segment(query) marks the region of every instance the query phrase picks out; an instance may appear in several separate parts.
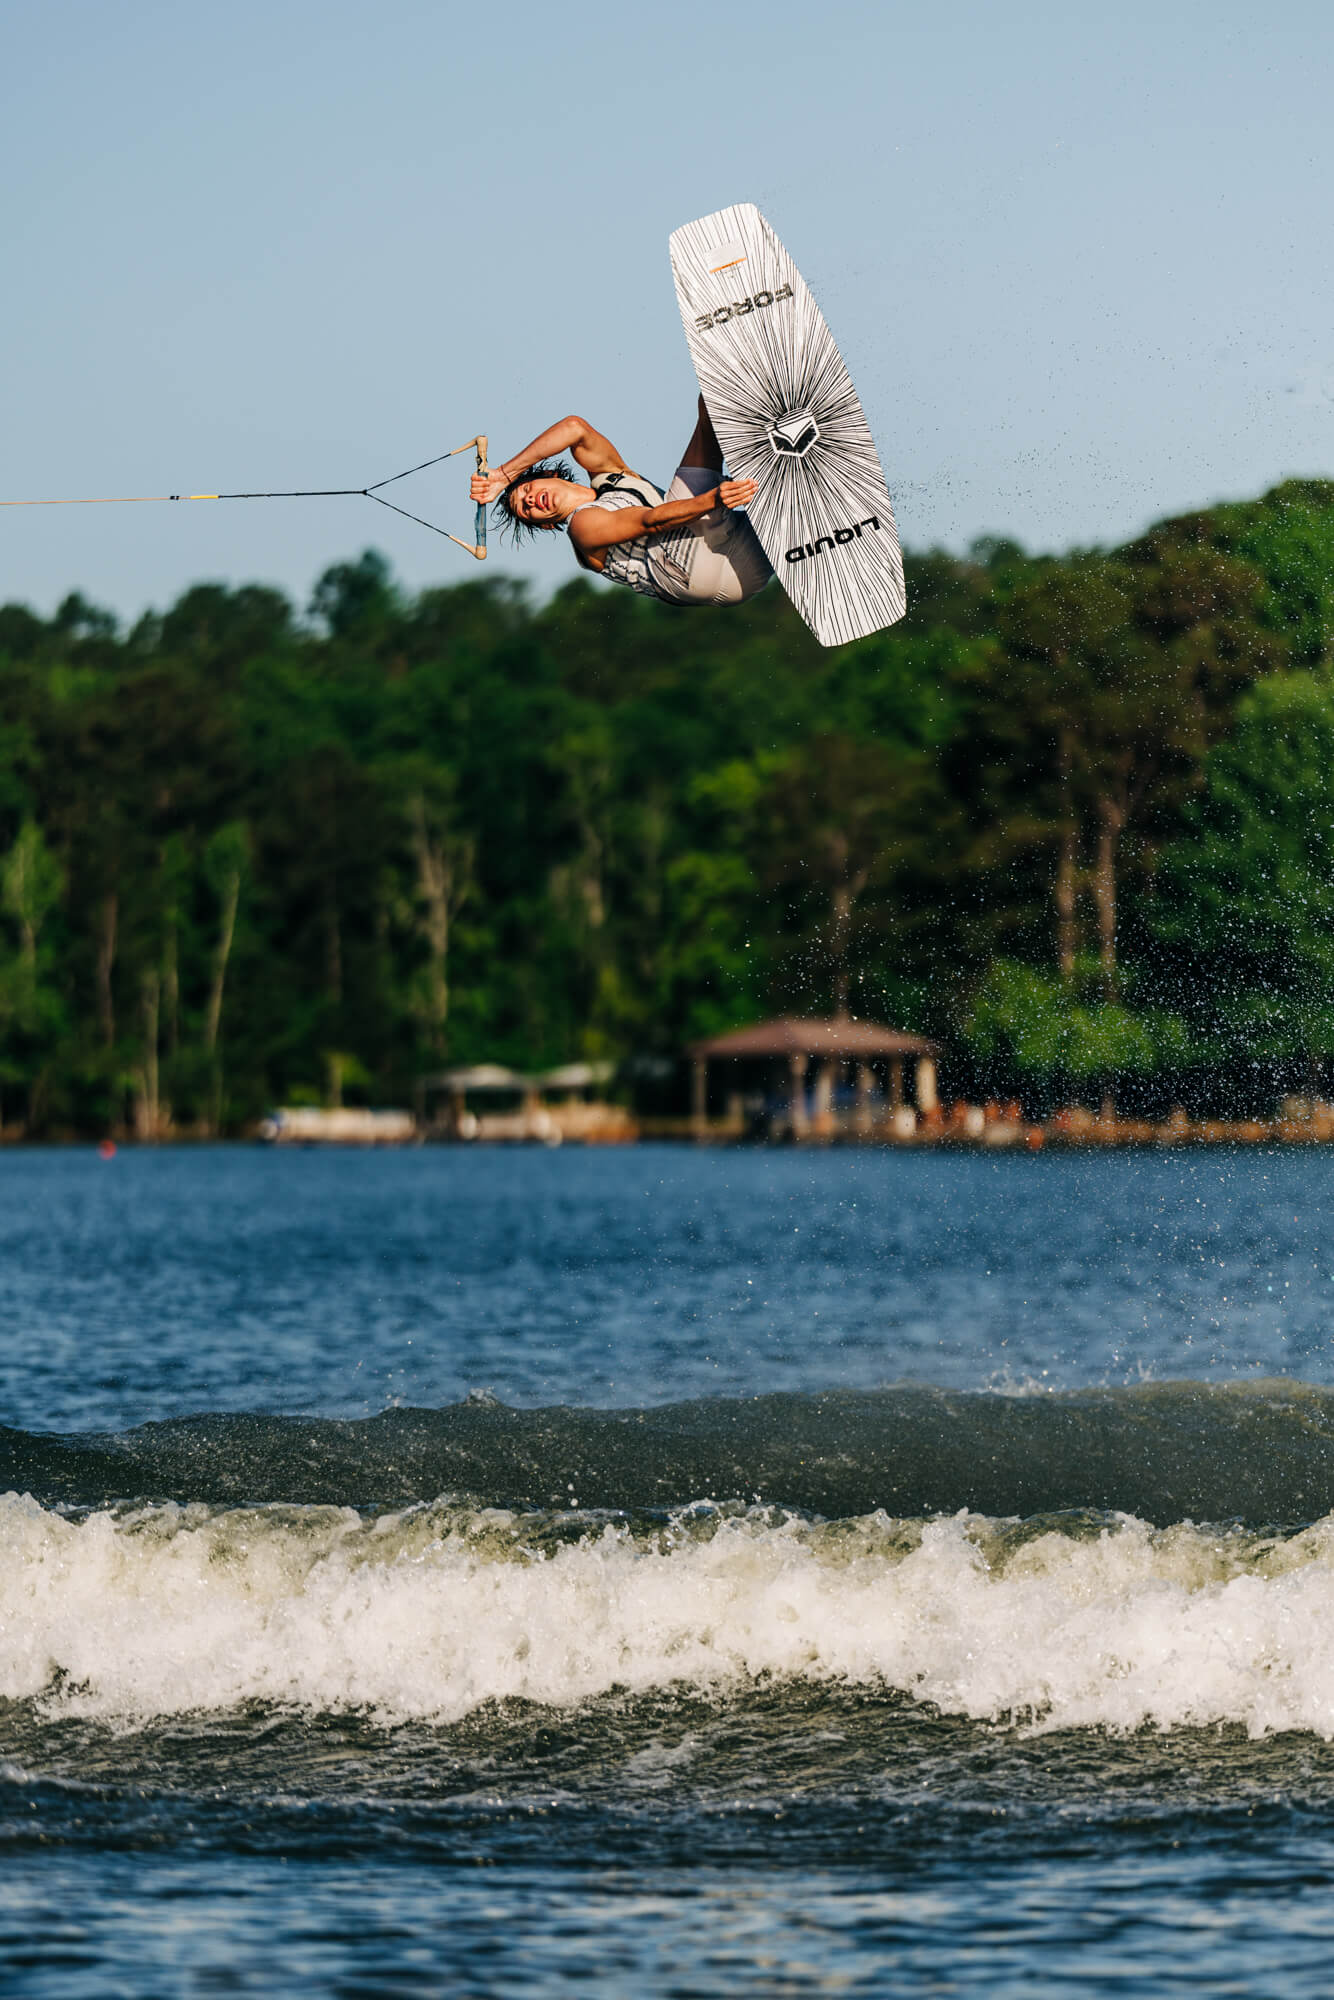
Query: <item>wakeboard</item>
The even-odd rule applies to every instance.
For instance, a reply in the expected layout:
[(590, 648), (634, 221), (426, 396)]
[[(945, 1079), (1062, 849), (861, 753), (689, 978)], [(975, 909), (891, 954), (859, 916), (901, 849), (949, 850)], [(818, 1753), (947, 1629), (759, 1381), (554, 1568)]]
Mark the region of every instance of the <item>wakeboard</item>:
[(902, 557), (889, 494), (872, 435), (845, 364), (818, 306), (787, 251), (754, 205), (739, 203), (676, 229), (670, 240), (672, 270), (692, 361), (731, 476), (757, 480), (759, 491), (746, 510), (772, 565), (797, 609), (821, 645), (836, 646), (870, 635), (902, 618), (906, 607)]

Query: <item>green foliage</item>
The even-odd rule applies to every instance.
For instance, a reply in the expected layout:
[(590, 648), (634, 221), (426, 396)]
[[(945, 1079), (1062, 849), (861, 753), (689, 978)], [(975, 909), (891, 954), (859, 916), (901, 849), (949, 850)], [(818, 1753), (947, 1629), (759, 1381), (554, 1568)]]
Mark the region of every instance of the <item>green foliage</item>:
[(25, 1085), (30, 1109), (51, 1053), (65, 1027), (65, 1011), (55, 979), (55, 954), (50, 944), (49, 921), (59, 902), (64, 886), (62, 870), (35, 822), (29, 818), (21, 824), (12, 846), (0, 862), (0, 903), (12, 933), (7, 949), (0, 951), (0, 1077), (6, 1085)]
[(21, 957), (30, 962), (36, 962), (38, 936), (47, 918), (59, 899), (63, 886), (61, 869), (49, 850), (39, 827), (30, 818), (21, 824), (13, 845), (0, 867), (0, 903), (18, 928)]
[(1170, 1074), (1207, 1056), (1263, 1053), (1275, 1062), (1334, 1047), (1333, 707), (1324, 670), (1293, 676), (1286, 664), (1327, 658), (1334, 547), (1334, 487), (1310, 482), (1157, 529), (1124, 550), (1039, 558), (993, 536), (960, 560), (940, 551), (909, 558), (910, 617), (859, 646), (822, 652), (775, 588), (740, 609), (679, 612), (577, 578), (539, 607), (503, 576), (406, 595), (374, 550), (325, 572), (304, 619), (273, 589), (199, 584), (128, 631), (73, 592), (49, 621), (18, 605), (0, 606), (0, 1107), (32, 1131), (238, 1129), (276, 1100), (409, 1102), (415, 1077), (448, 1062), (491, 1059), (533, 1068), (580, 1056), (673, 1057), (685, 1039), (774, 1012), (849, 1009), (940, 1035), (993, 1078), (1059, 1087)]
[(1260, 613), (1264, 624), (1288, 640), (1294, 664), (1310, 666), (1331, 660), (1331, 638), (1334, 633), (1334, 481), (1288, 480), (1255, 501), (1225, 505), (1166, 523), (1154, 533), (1160, 546), (1215, 548), (1244, 559), (1264, 577), (1266, 589)]
[(1184, 1022), (1165, 1012), (1138, 1011), (1090, 997), (1089, 988), (1095, 968), (1084, 968), (1084, 979), (1066, 981), (1028, 966), (1001, 959), (990, 965), (963, 1028), (970, 1050), (985, 1063), (1007, 1065), (1026, 1079), (1064, 1079), (1076, 1084), (1151, 1073), (1166, 1064), (1188, 1059), (1191, 1046)]
[(1221, 1045), (1273, 1057), (1334, 1052), (1334, 679), (1322, 672), (1280, 675), (1257, 687), (1241, 705), (1233, 732), (1207, 759), (1202, 790), (1184, 809), (1182, 833), (1162, 854), (1152, 926), (1156, 936), (1175, 952), (1204, 1019)]

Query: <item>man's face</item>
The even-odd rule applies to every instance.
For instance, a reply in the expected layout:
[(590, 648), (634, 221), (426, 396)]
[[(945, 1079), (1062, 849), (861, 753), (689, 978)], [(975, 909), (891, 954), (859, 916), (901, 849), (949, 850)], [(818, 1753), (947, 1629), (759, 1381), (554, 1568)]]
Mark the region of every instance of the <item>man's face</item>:
[(556, 478), (541, 478), (528, 481), (516, 489), (510, 500), (511, 510), (517, 519), (530, 526), (550, 527), (563, 518), (561, 502), (567, 488), (567, 482)]

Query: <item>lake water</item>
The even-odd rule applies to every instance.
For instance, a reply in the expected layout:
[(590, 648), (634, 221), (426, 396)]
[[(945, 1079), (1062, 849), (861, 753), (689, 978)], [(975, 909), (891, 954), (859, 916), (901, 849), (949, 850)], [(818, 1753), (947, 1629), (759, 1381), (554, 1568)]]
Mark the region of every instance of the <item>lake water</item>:
[(621, 1152), (429, 1150), (378, 1155), (244, 1150), (8, 1152), (0, 1156), (0, 1992), (55, 1996), (231, 1993), (512, 1995), (1325, 1993), (1334, 1919), (1334, 1154), (1311, 1150), (1006, 1157), (638, 1148)]

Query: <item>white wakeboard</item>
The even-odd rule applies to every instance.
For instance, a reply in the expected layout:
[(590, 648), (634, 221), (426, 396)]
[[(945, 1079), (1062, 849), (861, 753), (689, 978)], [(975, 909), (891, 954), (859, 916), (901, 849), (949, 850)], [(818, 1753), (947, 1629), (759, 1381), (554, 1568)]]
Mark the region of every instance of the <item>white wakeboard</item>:
[(903, 617), (906, 602), (901, 553), (890, 500), (874, 441), (843, 359), (812, 295), (782, 244), (754, 205), (740, 203), (677, 229), (670, 239), (671, 263), (691, 356), (731, 477), (756, 479), (759, 489), (747, 512), (773, 567), (799, 612), (822, 646), (840, 645), (872, 634)]

